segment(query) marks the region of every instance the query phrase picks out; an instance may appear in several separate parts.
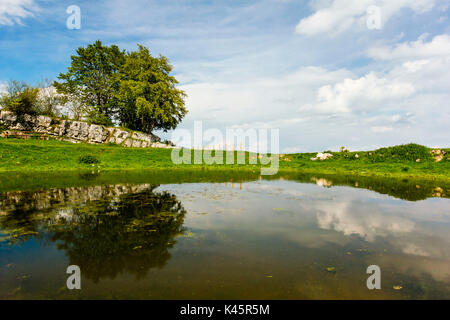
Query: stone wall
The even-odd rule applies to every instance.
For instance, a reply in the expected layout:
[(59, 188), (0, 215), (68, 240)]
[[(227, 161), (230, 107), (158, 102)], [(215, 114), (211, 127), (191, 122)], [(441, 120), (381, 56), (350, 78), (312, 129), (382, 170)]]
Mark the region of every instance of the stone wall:
[(84, 204), (89, 202), (107, 198), (119, 197), (126, 194), (131, 194), (141, 192), (148, 190), (152, 190), (158, 186), (147, 184), (136, 185), (118, 184), (116, 185), (93, 186), (87, 187), (75, 187), (56, 189), (42, 190), (33, 192), (23, 191), (15, 191), (0, 193), (0, 216), (4, 216), (17, 210), (24, 210), (28, 212), (38, 211), (45, 212), (51, 209), (64, 208), (70, 206)]
[(0, 111), (0, 125), (6, 126), (8, 131), (23, 132), (35, 132), (53, 136), (57, 139), (64, 141), (69, 141), (75, 143), (85, 142), (92, 144), (104, 144), (111, 143), (127, 147), (133, 147), (146, 148), (150, 147), (161, 148), (172, 148), (173, 146), (161, 143), (160, 138), (155, 135), (132, 131), (127, 131), (119, 128), (105, 127), (100, 125), (90, 124), (85, 122), (57, 119), (57, 120), (44, 116), (39, 116), (33, 117), (25, 114), (23, 121), (18, 121), (17, 116), (10, 112), (6, 111)]

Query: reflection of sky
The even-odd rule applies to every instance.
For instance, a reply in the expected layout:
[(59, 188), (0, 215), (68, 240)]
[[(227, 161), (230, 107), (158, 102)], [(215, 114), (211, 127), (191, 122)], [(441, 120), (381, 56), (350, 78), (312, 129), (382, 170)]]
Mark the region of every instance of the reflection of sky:
[(335, 244), (345, 247), (350, 245), (356, 236), (381, 251), (388, 244), (389, 251), (405, 258), (396, 262), (400, 266), (402, 261), (408, 260), (418, 268), (442, 280), (450, 277), (450, 199), (429, 199), (417, 202), (410, 202), (379, 194), (366, 190), (343, 187), (324, 188), (320, 186), (283, 181), (259, 181), (242, 184), (242, 191), (237, 183), (233, 189), (231, 184), (201, 184), (167, 185), (159, 187), (176, 195), (188, 211), (186, 226), (194, 230), (209, 230), (224, 231), (231, 230), (286, 239), (296, 245), (314, 248)]

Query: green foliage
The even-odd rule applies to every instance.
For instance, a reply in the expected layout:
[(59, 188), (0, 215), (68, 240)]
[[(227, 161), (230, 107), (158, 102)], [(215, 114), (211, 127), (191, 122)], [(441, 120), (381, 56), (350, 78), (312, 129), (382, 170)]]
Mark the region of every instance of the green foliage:
[(1, 124), (0, 122), (0, 133), (2, 133), (7, 130), (8, 130), (8, 128), (5, 124)]
[(82, 164), (97, 164), (101, 162), (95, 157), (91, 155), (84, 155), (79, 157), (78, 162)]
[(369, 159), (373, 162), (391, 162), (414, 161), (420, 158), (420, 161), (431, 161), (432, 157), (428, 148), (424, 146), (416, 144), (410, 144), (377, 149), (370, 154)]
[[(4, 236), (1, 240), (10, 244), (18, 244), (34, 238), (39, 239), (42, 234), (51, 234), (47, 240), (58, 244), (58, 249), (63, 250), (71, 263), (78, 263), (83, 272), (84, 277), (95, 282), (105, 278), (111, 279), (119, 274), (128, 273), (134, 274), (138, 278), (144, 277), (150, 268), (163, 267), (170, 258), (170, 250), (176, 243), (176, 237), (182, 235), (185, 230), (183, 226), (186, 212), (181, 202), (172, 194), (166, 191), (160, 192), (156, 191), (158, 185), (151, 185), (144, 190), (137, 192), (130, 191), (116, 196), (110, 193), (97, 197), (90, 194), (90, 188), (80, 188), (79, 193), (92, 199), (86, 204), (78, 205), (71, 202), (71, 206), (67, 209), (70, 215), (77, 219), (52, 219), (52, 211), (35, 206), (32, 201), (33, 193), (27, 192), (20, 192), (21, 203), (8, 210), (8, 216), (0, 215), (0, 227)], [(58, 208), (61, 204), (55, 200), (53, 208)], [(5, 195), (0, 193), (0, 203), (5, 200)], [(63, 205), (70, 204), (63, 201)]]
[(90, 123), (107, 126), (112, 126), (113, 124), (111, 118), (106, 115), (102, 113), (100, 113), (95, 110), (92, 110), (87, 113), (86, 120)]
[(71, 57), (71, 65), (65, 74), (61, 73), (58, 77), (61, 81), (54, 84), (58, 92), (70, 96), (72, 100), (75, 100), (86, 107), (88, 115), (91, 121), (95, 122), (99, 121), (99, 124), (104, 124), (106, 119), (112, 120), (117, 103), (115, 96), (119, 88), (119, 70), (125, 61), (125, 51), (119, 49), (116, 45), (108, 46), (104, 46), (100, 40), (85, 47), (81, 47), (76, 50), (77, 55)]
[(184, 103), (185, 93), (175, 87), (178, 82), (171, 74), (172, 67), (164, 56), (156, 58), (151, 55), (148, 49), (140, 45), (138, 51), (126, 53), (114, 45), (105, 47), (100, 40), (94, 43), (77, 49), (77, 55), (71, 57), (71, 65), (65, 74), (61, 73), (58, 78), (62, 81), (53, 83), (58, 93), (66, 95), (75, 108), (72, 112), (76, 118), (86, 117), (89, 122), (97, 124), (111, 126), (116, 118), (121, 126), (134, 130), (150, 133), (154, 130), (159, 129), (167, 130), (175, 128), (187, 113)]
[[(204, 172), (221, 171), (232, 173), (253, 174), (257, 177), (260, 173), (261, 164), (249, 165), (193, 164), (175, 165), (171, 159), (172, 149), (144, 148), (127, 148), (119, 146), (93, 145), (83, 143), (73, 144), (68, 142), (35, 140), (7, 139), (0, 138), (0, 172), (6, 172), (19, 171), (24, 173), (29, 172), (57, 171), (61, 170), (68, 171), (86, 169), (87, 165), (78, 161), (81, 156), (94, 156), (101, 162), (101, 171), (105, 172), (109, 170), (156, 170), (168, 171), (191, 170), (194, 175)], [(343, 174), (362, 177), (393, 177), (411, 179), (428, 179), (434, 181), (449, 181), (450, 175), (450, 160), (420, 162), (410, 161), (398, 161), (372, 162), (369, 155), (371, 152), (357, 152), (361, 156), (357, 162), (339, 156), (335, 152), (333, 158), (323, 161), (311, 161), (310, 158), (314, 157), (316, 153), (289, 155), (288, 162), (280, 158), (280, 172), (287, 171), (300, 174)], [(246, 153), (247, 164), (250, 156), (255, 158), (255, 154)], [(404, 171), (403, 167), (409, 167), (409, 171)], [(7, 183), (5, 179), (0, 179), (3, 184)], [(444, 151), (450, 152), (449, 148)]]
[(19, 121), (23, 120), (24, 115), (36, 115), (40, 113), (38, 106), (38, 100), (39, 90), (38, 88), (34, 88), (24, 82), (14, 81), (10, 81), (8, 88), (8, 92), (0, 98), (0, 104), (4, 110), (10, 111), (17, 115)]
[(156, 129), (162, 129), (165, 131), (175, 128), (187, 113), (184, 103), (185, 93), (174, 86), (179, 82), (170, 74), (172, 67), (168, 62), (167, 58), (161, 56), (158, 58), (153, 57), (147, 48), (140, 45), (138, 51), (127, 54), (126, 61), (121, 71), (121, 76), (120, 89), (117, 96), (119, 103), (119, 118), (121, 125), (127, 128), (144, 132), (149, 133)]

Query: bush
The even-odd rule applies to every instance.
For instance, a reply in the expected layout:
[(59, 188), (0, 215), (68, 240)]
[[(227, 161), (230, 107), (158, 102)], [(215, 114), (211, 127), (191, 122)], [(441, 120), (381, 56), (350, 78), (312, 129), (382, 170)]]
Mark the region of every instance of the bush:
[(418, 159), (423, 162), (432, 160), (432, 157), (430, 153), (428, 148), (424, 146), (416, 144), (406, 144), (408, 145), (403, 145), (391, 147), (376, 149), (369, 158), (373, 162), (387, 162), (392, 161), (392, 162), (415, 161)]
[(2, 133), (7, 130), (8, 130), (8, 127), (6, 125), (2, 124), (0, 124), (0, 133)]
[(8, 92), (0, 98), (0, 103), (4, 111), (5, 110), (10, 111), (17, 115), (19, 121), (23, 121), (24, 114), (35, 115), (39, 114), (38, 102), (39, 90), (38, 88), (34, 88), (30, 86), (24, 82), (15, 81), (11, 81), (8, 86)]
[(86, 164), (97, 164), (101, 162), (95, 157), (90, 155), (84, 155), (86, 156), (82, 156), (78, 158), (79, 163)]
[(113, 126), (113, 123), (111, 119), (107, 116), (106, 115), (96, 111), (90, 111), (87, 116), (87, 120), (89, 123), (106, 126), (106, 127), (111, 126)]

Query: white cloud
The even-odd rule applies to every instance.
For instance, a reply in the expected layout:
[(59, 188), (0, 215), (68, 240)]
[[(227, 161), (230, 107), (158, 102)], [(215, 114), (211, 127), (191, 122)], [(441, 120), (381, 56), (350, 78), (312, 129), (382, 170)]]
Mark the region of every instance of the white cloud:
[(22, 20), (26, 18), (35, 16), (33, 12), (39, 11), (39, 7), (36, 4), (34, 0), (0, 0), (0, 25), (7, 25), (22, 24)]
[(253, 125), (259, 122), (285, 121), (296, 124), (305, 120), (294, 116), (298, 111), (301, 101), (305, 99), (310, 100), (314, 98), (314, 90), (327, 83), (338, 81), (343, 78), (353, 76), (351, 72), (344, 70), (329, 71), (321, 67), (303, 67), (292, 73), (278, 77), (270, 77), (247, 79), (239, 82), (199, 83), (180, 86), (188, 93), (187, 104), (190, 111), (189, 118), (200, 120), (208, 120), (212, 122), (224, 124), (229, 126), (247, 124)]
[(381, 60), (393, 60), (416, 59), (421, 59), (433, 57), (443, 57), (450, 56), (450, 35), (444, 34), (435, 36), (431, 41), (425, 42), (428, 35), (426, 34), (420, 36), (417, 41), (409, 42), (405, 42), (398, 44), (394, 47), (385, 46), (373, 47), (368, 50), (368, 56), (374, 59)]
[(371, 0), (335, 0), (333, 1), (321, 1), (320, 6), (316, 4), (314, 7), (315, 11), (312, 15), (302, 19), (296, 26), (296, 33), (308, 36), (312, 36), (325, 33), (330, 34), (335, 34), (340, 33), (354, 27), (366, 28), (367, 15), (366, 12), (369, 6), (376, 5), (380, 8), (381, 16), (381, 22), (385, 23), (395, 14), (403, 9), (408, 8), (417, 13), (422, 13), (428, 11), (434, 7), (436, 2), (445, 2), (448, 0), (381, 0), (377, 1)]
[(422, 144), (447, 146), (449, 138), (447, 124), (450, 120), (449, 104), (450, 98), (450, 58), (439, 58), (420, 60), (414, 60), (397, 63), (393, 66), (384, 66), (385, 72), (369, 72), (363, 76), (358, 76), (346, 69), (330, 70), (320, 67), (303, 67), (292, 73), (281, 76), (247, 79), (242, 79), (238, 82), (232, 81), (195, 83), (180, 87), (188, 93), (187, 106), (190, 112), (180, 128), (191, 128), (194, 120), (203, 120), (206, 127), (223, 129), (235, 125), (247, 128), (260, 128), (262, 123), (271, 128), (280, 128), (281, 146), (282, 152), (306, 151), (337, 150), (342, 144), (354, 150), (371, 149), (382, 146), (406, 143), (413, 141)]
[(379, 107), (380, 103), (390, 102), (405, 98), (413, 94), (415, 90), (413, 85), (409, 83), (377, 76), (372, 72), (362, 77), (355, 80), (351, 79), (346, 79), (333, 85), (327, 85), (320, 88), (317, 93), (317, 103), (303, 106), (300, 110), (311, 111), (326, 113), (346, 113), (354, 111), (371, 111), (375, 108)]
[(374, 126), (370, 128), (372, 132), (377, 133), (382, 133), (389, 132), (393, 131), (393, 127), (391, 126)]

